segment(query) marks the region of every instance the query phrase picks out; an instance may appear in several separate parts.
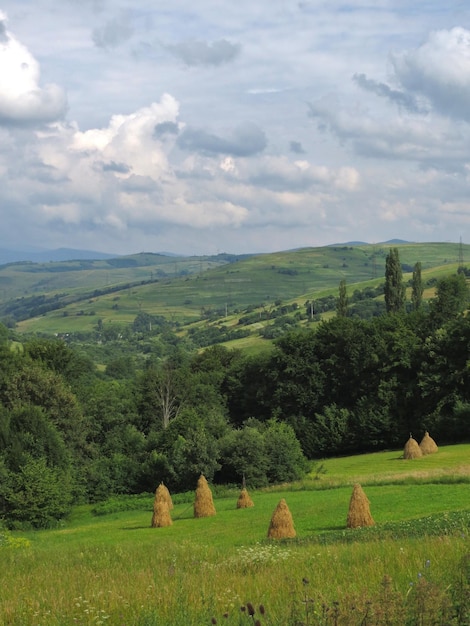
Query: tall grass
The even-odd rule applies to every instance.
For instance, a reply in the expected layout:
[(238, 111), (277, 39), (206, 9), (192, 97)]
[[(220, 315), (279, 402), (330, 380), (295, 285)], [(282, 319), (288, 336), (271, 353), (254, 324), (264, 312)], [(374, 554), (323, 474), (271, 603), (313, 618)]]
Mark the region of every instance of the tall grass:
[[(265, 491), (250, 491), (255, 507), (236, 510), (237, 491), (213, 497), (218, 514), (211, 518), (193, 519), (191, 493), (174, 498), (173, 525), (167, 528), (150, 529), (153, 494), (109, 502), (101, 507), (80, 506), (60, 529), (25, 533), (0, 531), (0, 626), (61, 626), (103, 624), (119, 626), (197, 626), (206, 624), (307, 626), (372, 625), (468, 625), (470, 621), (470, 503), (468, 482), (437, 483), (432, 475), (406, 483), (398, 481), (365, 486), (376, 527), (349, 531), (345, 526), (353, 474), (345, 470), (356, 465), (363, 477), (374, 475), (381, 463), (387, 467), (387, 452), (382, 457), (339, 459), (325, 462), (336, 482), (334, 488), (314, 488), (329, 476), (307, 482), (305, 489), (288, 485)], [(298, 535), (294, 540), (268, 541), (266, 537), (271, 514), (282, 496), (287, 500)], [(443, 450), (442, 464), (461, 468), (465, 447)]]

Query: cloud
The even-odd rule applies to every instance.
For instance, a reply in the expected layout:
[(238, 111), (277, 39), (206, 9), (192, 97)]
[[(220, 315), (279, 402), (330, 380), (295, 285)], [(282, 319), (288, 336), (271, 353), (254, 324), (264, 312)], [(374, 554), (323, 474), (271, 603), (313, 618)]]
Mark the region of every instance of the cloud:
[(106, 172), (107, 171), (119, 173), (124, 174), (126, 174), (130, 172), (130, 170), (129, 166), (124, 163), (117, 163), (113, 161), (110, 161), (112, 162), (102, 164), (102, 170)]
[(242, 47), (238, 44), (234, 44), (224, 39), (211, 43), (194, 40), (172, 45), (164, 45), (165, 49), (188, 66), (208, 66), (212, 65), (216, 66), (233, 61), (239, 54)]
[(312, 164), (306, 160), (299, 160), (292, 163), (287, 157), (266, 157), (256, 165), (245, 167), (244, 175), (251, 184), (257, 187), (269, 189), (276, 192), (313, 193), (335, 189), (346, 189), (353, 192), (359, 184), (359, 174), (356, 169), (349, 167), (344, 167), (336, 169)]
[(305, 151), (302, 146), (301, 142), (295, 141), (290, 141), (289, 143), (289, 147), (290, 151), (296, 154), (305, 154)]
[(246, 123), (235, 129), (232, 137), (227, 139), (208, 132), (204, 130), (187, 128), (180, 135), (177, 142), (179, 147), (184, 150), (191, 151), (195, 151), (202, 154), (215, 155), (219, 154), (243, 157), (252, 156), (261, 152), (267, 147), (267, 140), (264, 132), (256, 125), (252, 123)]
[(376, 95), (387, 99), (411, 112), (417, 113), (421, 110), (414, 96), (405, 92), (392, 89), (386, 84), (367, 78), (365, 74), (354, 74), (353, 80), (359, 87)]
[(66, 99), (63, 90), (55, 84), (47, 84), (42, 87), (39, 86), (40, 74), (39, 64), (30, 53), (27, 48), (17, 41), (13, 34), (7, 30), (7, 17), (0, 11), (0, 125), (27, 125), (50, 122), (62, 118), (66, 109)]
[(451, 121), (435, 114), (421, 115), (395, 115), (389, 110), (379, 110), (371, 111), (367, 107), (346, 103), (338, 97), (329, 96), (308, 104), (308, 116), (317, 123), (318, 131), (335, 135), (342, 145), (351, 147), (355, 154), (368, 158), (399, 161), (415, 162), (422, 167), (441, 167), (460, 170), (463, 162), (470, 159), (470, 128), (455, 127)]
[(92, 35), (92, 39), (95, 45), (100, 48), (115, 48), (117, 47), (131, 38), (133, 34), (133, 29), (129, 20), (129, 16), (124, 15), (117, 19), (117, 18), (110, 20), (100, 27), (93, 30)]
[(470, 31), (460, 27), (456, 27), (450, 30), (443, 30), (431, 32), (424, 44), (415, 49), (392, 55), (392, 62), (397, 78), (405, 89), (414, 94), (420, 94), (426, 97), (436, 110), (441, 114), (470, 122)]
[(163, 122), (156, 125), (154, 129), (154, 137), (159, 139), (167, 135), (178, 135), (179, 131), (178, 125), (174, 122)]

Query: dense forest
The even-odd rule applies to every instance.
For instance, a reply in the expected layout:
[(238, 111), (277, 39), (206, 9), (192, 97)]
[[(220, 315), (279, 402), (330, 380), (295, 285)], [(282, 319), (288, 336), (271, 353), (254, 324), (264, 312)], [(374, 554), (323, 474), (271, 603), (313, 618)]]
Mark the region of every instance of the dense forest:
[[(438, 280), (433, 300), (423, 304), (419, 263), (414, 267), (412, 303), (406, 307), (399, 262), (392, 249), (387, 259), (383, 313), (367, 320), (351, 314), (344, 283), (340, 285), (334, 316), (317, 324), (289, 330), (275, 340), (273, 349), (250, 355), (215, 344), (202, 351), (187, 351), (162, 319), (154, 320), (153, 332), (159, 333), (162, 341), (138, 360), (120, 337), (120, 348), (102, 369), (97, 367), (91, 354), (58, 338), (29, 337), (18, 342), (13, 330), (0, 325), (0, 515), (10, 527), (47, 527), (64, 518), (74, 503), (99, 501), (112, 495), (151, 492), (161, 480), (175, 493), (193, 489), (201, 472), (214, 484), (245, 484), (256, 487), (302, 478), (312, 462), (330, 456), (402, 447), (410, 433), (420, 438), (427, 429), (440, 444), (470, 440), (470, 333), (469, 296), (465, 271)], [(136, 318), (134, 332), (144, 335), (150, 322), (141, 315)]]

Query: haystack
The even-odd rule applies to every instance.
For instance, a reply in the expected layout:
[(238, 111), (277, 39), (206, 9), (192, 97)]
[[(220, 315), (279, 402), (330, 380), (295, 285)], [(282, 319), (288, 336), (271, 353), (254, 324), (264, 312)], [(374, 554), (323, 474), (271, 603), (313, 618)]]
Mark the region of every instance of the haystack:
[(213, 502), (212, 493), (205, 477), (202, 474), (198, 480), (195, 496), (194, 509), (194, 517), (197, 518), (207, 517), (216, 515), (215, 507)]
[(353, 488), (353, 491), (350, 500), (347, 518), (347, 528), (357, 528), (373, 526), (375, 523), (370, 512), (370, 503), (360, 484), (356, 483)]
[(426, 455), (435, 453), (438, 451), (438, 447), (434, 439), (430, 436), (428, 432), (426, 431), (419, 445), (420, 448), (423, 455)]
[(243, 487), (240, 493), (238, 498), (236, 507), (237, 509), (253, 507), (255, 505), (254, 504), (246, 488), (247, 487)]
[(174, 507), (170, 493), (168, 489), (164, 484), (162, 481), (161, 483), (157, 488), (155, 494), (155, 499), (162, 499), (166, 501), (168, 505), (169, 510), (171, 511)]
[(172, 521), (170, 513), (168, 504), (166, 500), (159, 498), (155, 498), (154, 502), (153, 517), (152, 515), (151, 527), (154, 528), (167, 527), (172, 525)]
[(423, 456), (423, 454), (419, 445), (415, 439), (410, 435), (410, 437), (405, 445), (404, 450), (403, 458), (408, 460), (413, 459), (419, 458)]
[(296, 536), (296, 532), (294, 528), (293, 519), (290, 511), (285, 500), (286, 499), (281, 499), (273, 513), (268, 531), (268, 538), (280, 539), (283, 538), (292, 538)]

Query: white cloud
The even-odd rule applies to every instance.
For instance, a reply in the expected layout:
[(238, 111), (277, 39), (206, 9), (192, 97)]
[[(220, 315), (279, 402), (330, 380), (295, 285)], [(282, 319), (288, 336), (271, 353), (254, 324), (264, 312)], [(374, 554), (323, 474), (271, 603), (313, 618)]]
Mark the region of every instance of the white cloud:
[(0, 29), (0, 205), (3, 239), (38, 242), (48, 245), (105, 248), (112, 251), (169, 250), (206, 253), (216, 248), (239, 253), (359, 239), (375, 241), (397, 237), (413, 239), (456, 239), (468, 229), (467, 200), (470, 196), (469, 39), (464, 5), (398, 0), (363, 1), (241, 2), (221, 8), (214, 0), (202, 0), (195, 6), (184, 0), (175, 0), (163, 10), (150, 0), (130, 0), (52, 3), (48, 0), (2, 0), (11, 21), (1, 14)]
[(412, 93), (417, 93), (426, 96), (438, 112), (470, 122), (470, 31), (460, 27), (456, 27), (450, 30), (443, 30), (431, 32), (425, 42), (418, 48), (392, 55), (392, 61), (396, 74), (402, 85)]
[(13, 34), (8, 31), (6, 15), (0, 11), (0, 30), (2, 35), (0, 39), (0, 124), (24, 124), (50, 122), (63, 116), (66, 108), (66, 101), (64, 92), (60, 87), (54, 84), (47, 84), (41, 87), (39, 83), (40, 79), (40, 71), (39, 64), (30, 53), (26, 47), (17, 41)]

